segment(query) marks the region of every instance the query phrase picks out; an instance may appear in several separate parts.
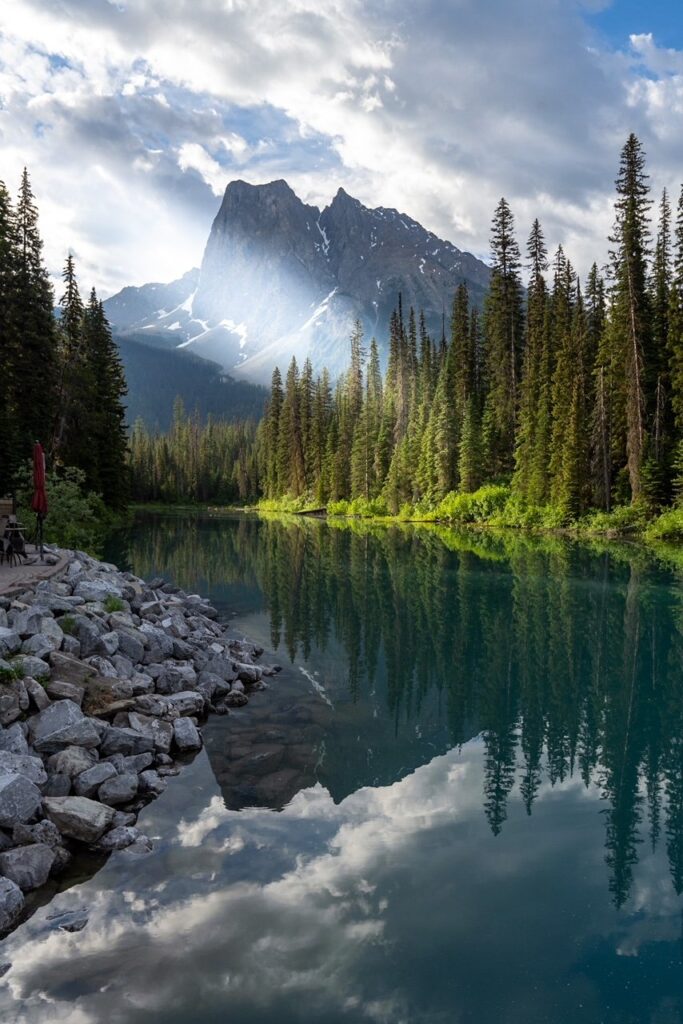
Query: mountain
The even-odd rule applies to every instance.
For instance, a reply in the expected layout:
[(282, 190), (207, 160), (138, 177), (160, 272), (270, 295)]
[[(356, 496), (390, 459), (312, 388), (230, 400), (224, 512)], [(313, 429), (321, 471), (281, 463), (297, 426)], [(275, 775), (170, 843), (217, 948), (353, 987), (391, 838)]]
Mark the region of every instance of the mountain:
[(181, 398), (187, 411), (191, 413), (197, 410), (203, 422), (209, 414), (217, 419), (230, 420), (259, 419), (263, 412), (267, 396), (265, 389), (247, 381), (237, 381), (223, 373), (219, 365), (180, 350), (163, 351), (140, 341), (138, 336), (134, 334), (117, 338), (128, 385), (127, 405), (127, 421), (131, 427), (139, 417), (151, 428), (165, 431), (170, 426), (175, 398)]
[(458, 283), (465, 281), (475, 304), (481, 305), (491, 272), (483, 262), (438, 237), (407, 216), (392, 209), (369, 209), (340, 189), (324, 211), (303, 203), (283, 179), (262, 186), (235, 180), (228, 185), (210, 233), (200, 270), (191, 270), (176, 282), (125, 288), (104, 304), (117, 336), (133, 332), (151, 345), (176, 348), (213, 360), (231, 375), (266, 384), (275, 365), (284, 369), (294, 353), (301, 362), (308, 354), (317, 370), (326, 365), (334, 375), (345, 368), (348, 358), (348, 340), (354, 318), (361, 319), (368, 338), (374, 334), (386, 359), (389, 317), (402, 293), (404, 308), (423, 309), (430, 332), (438, 338)]

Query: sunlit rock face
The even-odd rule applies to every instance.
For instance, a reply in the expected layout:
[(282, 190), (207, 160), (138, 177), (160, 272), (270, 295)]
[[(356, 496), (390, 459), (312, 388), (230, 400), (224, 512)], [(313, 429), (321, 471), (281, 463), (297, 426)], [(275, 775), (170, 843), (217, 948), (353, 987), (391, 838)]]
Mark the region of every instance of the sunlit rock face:
[(439, 337), (457, 285), (466, 281), (474, 304), (480, 305), (489, 280), (489, 268), (475, 257), (436, 237), (410, 218), (391, 209), (369, 209), (340, 189), (330, 205), (322, 211), (301, 202), (284, 180), (256, 186), (239, 181), (229, 183), (208, 240), (201, 267), (168, 286), (150, 285), (137, 289), (125, 289), (105, 305), (116, 330), (145, 332), (153, 343), (183, 348), (219, 363), (229, 374), (267, 383), (276, 364), (284, 371), (293, 354), (301, 362), (309, 356), (318, 371), (325, 365), (334, 376), (348, 365), (348, 341), (354, 319), (360, 318), (367, 338), (376, 336), (384, 362), (387, 354), (389, 317), (401, 294), (406, 315), (410, 306), (425, 313), (426, 324), (433, 337)]

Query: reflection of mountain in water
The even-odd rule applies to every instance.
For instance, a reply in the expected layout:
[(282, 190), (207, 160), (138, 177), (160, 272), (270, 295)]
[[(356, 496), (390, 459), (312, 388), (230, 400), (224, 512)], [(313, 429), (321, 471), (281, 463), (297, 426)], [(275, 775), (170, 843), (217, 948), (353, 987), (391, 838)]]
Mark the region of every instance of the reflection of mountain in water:
[[(391, 781), (454, 744), (462, 744), (480, 730), (485, 750), (484, 809), (494, 835), (505, 826), (508, 797), (516, 785), (530, 815), (543, 780), (553, 785), (572, 776), (599, 783), (605, 803), (606, 849), (613, 900), (620, 906), (628, 896), (639, 842), (665, 843), (676, 892), (683, 892), (683, 705), (681, 600), (671, 575), (655, 566), (638, 548), (607, 547), (597, 551), (563, 541), (411, 529), (256, 519), (146, 518), (133, 531), (129, 550), (137, 572), (170, 571), (185, 586), (209, 586), (214, 600), (228, 607), (237, 585), (258, 588), (269, 617), (272, 645), (323, 671), (335, 712), (312, 695), (316, 727), (304, 740), (318, 760), (323, 740), (325, 757), (314, 772), (338, 799), (361, 785)], [(287, 727), (291, 710), (283, 709), (281, 727)]]

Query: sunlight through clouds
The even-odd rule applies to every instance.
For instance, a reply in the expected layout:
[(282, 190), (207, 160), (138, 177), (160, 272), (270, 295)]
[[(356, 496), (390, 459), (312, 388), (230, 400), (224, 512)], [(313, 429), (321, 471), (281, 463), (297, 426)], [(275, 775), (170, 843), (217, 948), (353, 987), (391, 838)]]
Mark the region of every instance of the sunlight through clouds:
[[(445, 4), (429, 0), (417, 10), (406, 0), (322, 3), (305, 0), (260, 3), (176, 0), (96, 5), (79, 0), (16, 0), (0, 13), (0, 132), (3, 143), (3, 174), (13, 189), (23, 164), (30, 166), (41, 207), (48, 260), (56, 270), (67, 247), (76, 250), (85, 273), (104, 289), (176, 276), (198, 262), (218, 200), (228, 181), (237, 176), (256, 182), (285, 177), (304, 200), (324, 205), (341, 185), (367, 205), (397, 207), (464, 249), (486, 256), (491, 210), (502, 193), (511, 201), (522, 236), (535, 215), (542, 219), (551, 248), (561, 240), (582, 271), (590, 253), (602, 252), (611, 214), (609, 199), (620, 146), (629, 130), (638, 131), (659, 175), (653, 185), (676, 188), (683, 146), (676, 124), (680, 107), (683, 52), (660, 47), (654, 34), (632, 34), (628, 52), (605, 52), (584, 19), (587, 4), (544, 5), (540, 14), (538, 1)], [(102, 194), (90, 170), (104, 164), (123, 186), (101, 214)], [(66, 197), (77, 189), (81, 208), (69, 221), (49, 197)]]

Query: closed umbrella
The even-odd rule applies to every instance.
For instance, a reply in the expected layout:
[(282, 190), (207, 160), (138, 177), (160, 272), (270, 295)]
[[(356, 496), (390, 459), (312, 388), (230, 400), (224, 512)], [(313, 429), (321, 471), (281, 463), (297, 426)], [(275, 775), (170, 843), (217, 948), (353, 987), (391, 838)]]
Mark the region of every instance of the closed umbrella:
[(37, 532), (41, 562), (44, 558), (43, 541), (43, 523), (48, 511), (48, 505), (46, 491), (46, 477), (45, 454), (41, 444), (36, 441), (33, 451), (33, 472), (34, 492), (31, 506), (37, 517)]

